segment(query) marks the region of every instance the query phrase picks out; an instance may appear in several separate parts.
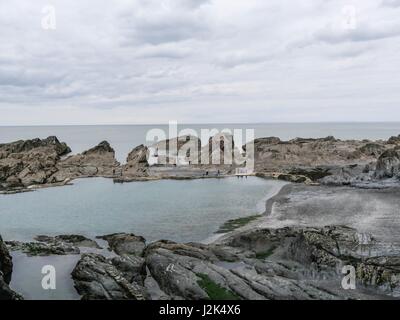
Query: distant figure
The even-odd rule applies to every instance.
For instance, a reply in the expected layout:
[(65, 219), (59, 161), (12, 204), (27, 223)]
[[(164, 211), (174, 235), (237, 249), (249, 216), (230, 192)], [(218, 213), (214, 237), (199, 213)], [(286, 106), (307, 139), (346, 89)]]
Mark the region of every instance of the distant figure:
[(208, 171), (206, 171), (206, 176), (208, 176)]
[(115, 169), (113, 169), (113, 176), (115, 176)]
[(217, 176), (220, 176), (220, 170), (217, 171)]

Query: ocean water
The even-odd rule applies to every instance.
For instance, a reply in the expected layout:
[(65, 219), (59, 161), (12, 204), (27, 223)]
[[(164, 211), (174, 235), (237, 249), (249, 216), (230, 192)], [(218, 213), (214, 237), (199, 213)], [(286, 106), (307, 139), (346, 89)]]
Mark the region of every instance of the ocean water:
[[(146, 144), (146, 134), (152, 129), (158, 128), (163, 130), (168, 134), (168, 125), (113, 125), (108, 126), (40, 126), (22, 127), (0, 126), (0, 143), (4, 143), (21, 139), (44, 138), (51, 135), (55, 135), (62, 141), (66, 142), (75, 154), (86, 150), (96, 145), (103, 140), (108, 140), (116, 152), (116, 157), (120, 162), (124, 162), (130, 150), (141, 144)], [(200, 137), (201, 129), (216, 129), (221, 130), (226, 128), (231, 130), (238, 129), (254, 129), (255, 137), (259, 137), (276, 136), (284, 140), (292, 139), (297, 137), (310, 138), (324, 137), (332, 135), (340, 139), (369, 139), (374, 140), (387, 139), (391, 136), (400, 134), (400, 122), (392, 123), (287, 123), (253, 124), (213, 124), (179, 125), (177, 130), (188, 129), (194, 129)]]
[(75, 180), (72, 186), (57, 187), (37, 190), (33, 192), (10, 195), (0, 195), (0, 233), (3, 239), (29, 241), (36, 235), (80, 234), (93, 238), (100, 235), (118, 232), (130, 232), (143, 236), (149, 241), (165, 239), (181, 242), (202, 241), (212, 235), (227, 220), (264, 212), (266, 199), (278, 192), (285, 183), (253, 177), (238, 179), (238, 178), (188, 180), (168, 180), (114, 184), (111, 179), (95, 178)]

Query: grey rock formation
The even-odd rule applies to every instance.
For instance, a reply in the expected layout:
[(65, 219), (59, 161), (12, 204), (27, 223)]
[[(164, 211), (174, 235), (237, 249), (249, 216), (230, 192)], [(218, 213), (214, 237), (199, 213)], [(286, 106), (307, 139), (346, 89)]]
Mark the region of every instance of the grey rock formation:
[(96, 254), (84, 254), (72, 272), (72, 276), (74, 280), (76, 289), (83, 299), (88, 300), (124, 300), (128, 299), (137, 300), (142, 300), (144, 299), (142, 287), (134, 282), (130, 282), (125, 278), (123, 273), (114, 266), (111, 261), (100, 255)]
[(122, 168), (122, 175), (124, 178), (145, 177), (149, 175), (147, 171), (149, 166), (147, 161), (148, 151), (149, 153), (147, 146), (141, 145), (134, 148), (129, 154), (127, 158), (126, 164)]
[(379, 158), (376, 166), (375, 177), (380, 178), (380, 179), (385, 178), (400, 177), (400, 148), (391, 149), (384, 152)]
[(39, 235), (34, 238), (35, 242), (28, 242), (10, 241), (6, 241), (8, 248), (12, 251), (20, 251), (30, 256), (39, 256), (62, 255), (80, 254), (80, 248), (88, 248), (101, 249), (97, 242), (93, 240), (80, 235), (63, 235), (53, 236)]
[(78, 247), (82, 247), (91, 248), (101, 249), (101, 248), (97, 243), (97, 242), (81, 235), (59, 235), (54, 237), (43, 235), (39, 235), (34, 238), (37, 242), (42, 242), (50, 244), (65, 243)]
[(387, 143), (390, 144), (399, 145), (400, 143), (400, 135), (396, 136), (393, 136), (388, 139)]
[(0, 300), (19, 300), (23, 298), (21, 296), (10, 289), (9, 284), (11, 280), (13, 264), (11, 255), (10, 254), (0, 235)]
[[(138, 240), (136, 236), (123, 234), (107, 236), (110, 245), (122, 255), (107, 259), (101, 256), (92, 254), (83, 256), (72, 274), (77, 289), (84, 299), (184, 299), (188, 300), (219, 299), (329, 299), (361, 299), (382, 298), (386, 294), (399, 294), (400, 282), (399, 256), (371, 256), (360, 254), (360, 246), (375, 246), (375, 237), (366, 234), (362, 235), (354, 229), (346, 226), (327, 226), (325, 227), (287, 227), (274, 229), (264, 228), (235, 232), (215, 243), (208, 245), (192, 243), (181, 244), (170, 241), (158, 241), (138, 250), (135, 244)], [(352, 265), (356, 269), (359, 286), (366, 286), (369, 290), (346, 291), (341, 288), (341, 269), (342, 265)], [(119, 240), (114, 243), (116, 236)]]
[(10, 241), (6, 241), (8, 248), (12, 251), (20, 251), (24, 253), (29, 256), (40, 256), (61, 255), (80, 254), (80, 251), (78, 247), (74, 246), (69, 243), (59, 241), (45, 242), (28, 242)]
[(110, 177), (114, 176), (119, 166), (119, 164), (115, 158), (115, 152), (111, 147), (108, 142), (104, 141), (93, 148), (86, 151), (81, 154), (71, 156), (58, 162), (56, 167), (57, 171), (48, 179), (50, 183), (58, 183), (66, 181), (68, 179), (72, 179), (80, 177), (106, 176)]
[(16, 142), (0, 145), (0, 185), (3, 189), (16, 188), (23, 188), (31, 185), (47, 183), (49, 177), (57, 171), (56, 165), (62, 156), (70, 152), (69, 147), (64, 143), (60, 143), (56, 137), (49, 137), (46, 139), (36, 139)]
[(96, 237), (107, 241), (110, 249), (119, 255), (128, 255), (141, 256), (146, 246), (145, 244), (145, 240), (143, 237), (132, 234), (122, 233), (113, 234)]

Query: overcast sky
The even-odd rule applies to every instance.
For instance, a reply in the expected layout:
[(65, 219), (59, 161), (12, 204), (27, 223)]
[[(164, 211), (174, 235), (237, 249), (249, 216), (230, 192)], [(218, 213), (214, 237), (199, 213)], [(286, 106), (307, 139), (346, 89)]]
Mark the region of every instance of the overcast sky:
[[(0, 125), (165, 123), (169, 120), (191, 123), (226, 122), (389, 121), (400, 121), (400, 0), (362, 0), (358, 1), (320, 0), (87, 0), (76, 1), (65, 0), (0, 0)], [(55, 31), (52, 22), (52, 12), (46, 5), (55, 6)]]

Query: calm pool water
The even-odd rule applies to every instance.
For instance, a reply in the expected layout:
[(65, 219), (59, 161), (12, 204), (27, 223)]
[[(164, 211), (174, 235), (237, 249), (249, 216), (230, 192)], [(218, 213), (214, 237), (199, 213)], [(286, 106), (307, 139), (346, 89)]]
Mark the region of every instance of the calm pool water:
[(111, 180), (99, 178), (76, 180), (72, 186), (43, 189), (34, 192), (0, 196), (0, 234), (7, 240), (30, 240), (38, 234), (54, 235), (63, 234), (81, 234), (89, 237), (118, 232), (131, 232), (143, 236), (149, 241), (167, 239), (181, 242), (190, 241), (202, 241), (214, 233), (222, 223), (229, 219), (263, 212), (265, 204), (264, 200), (277, 192), (284, 184), (283, 182), (271, 181), (253, 177), (246, 179), (233, 178), (221, 179), (191, 180), (180, 181), (169, 180), (115, 184)]
[[(226, 220), (264, 212), (266, 199), (276, 194), (285, 183), (250, 177), (241, 179), (235, 178), (178, 181), (170, 180), (113, 184), (112, 180), (98, 178), (76, 180), (72, 186), (43, 189), (34, 192), (0, 196), (0, 233), (5, 240), (17, 240), (28, 241), (38, 234), (54, 235), (61, 234), (81, 234), (90, 237), (117, 232), (131, 232), (145, 237), (148, 242), (161, 239), (167, 239), (182, 242), (203, 241), (211, 237)], [(79, 259), (79, 255), (71, 256), (29, 257), (19, 252), (13, 252), (14, 271), (11, 284), (12, 288), (23, 295), (25, 299), (80, 299), (73, 286), (70, 274)], [(53, 265), (57, 271), (57, 290), (43, 290), (41, 286), (42, 275), (41, 270), (44, 265)], [(99, 242), (105, 249), (105, 242)], [(101, 254), (106, 254), (106, 250), (101, 250)]]

